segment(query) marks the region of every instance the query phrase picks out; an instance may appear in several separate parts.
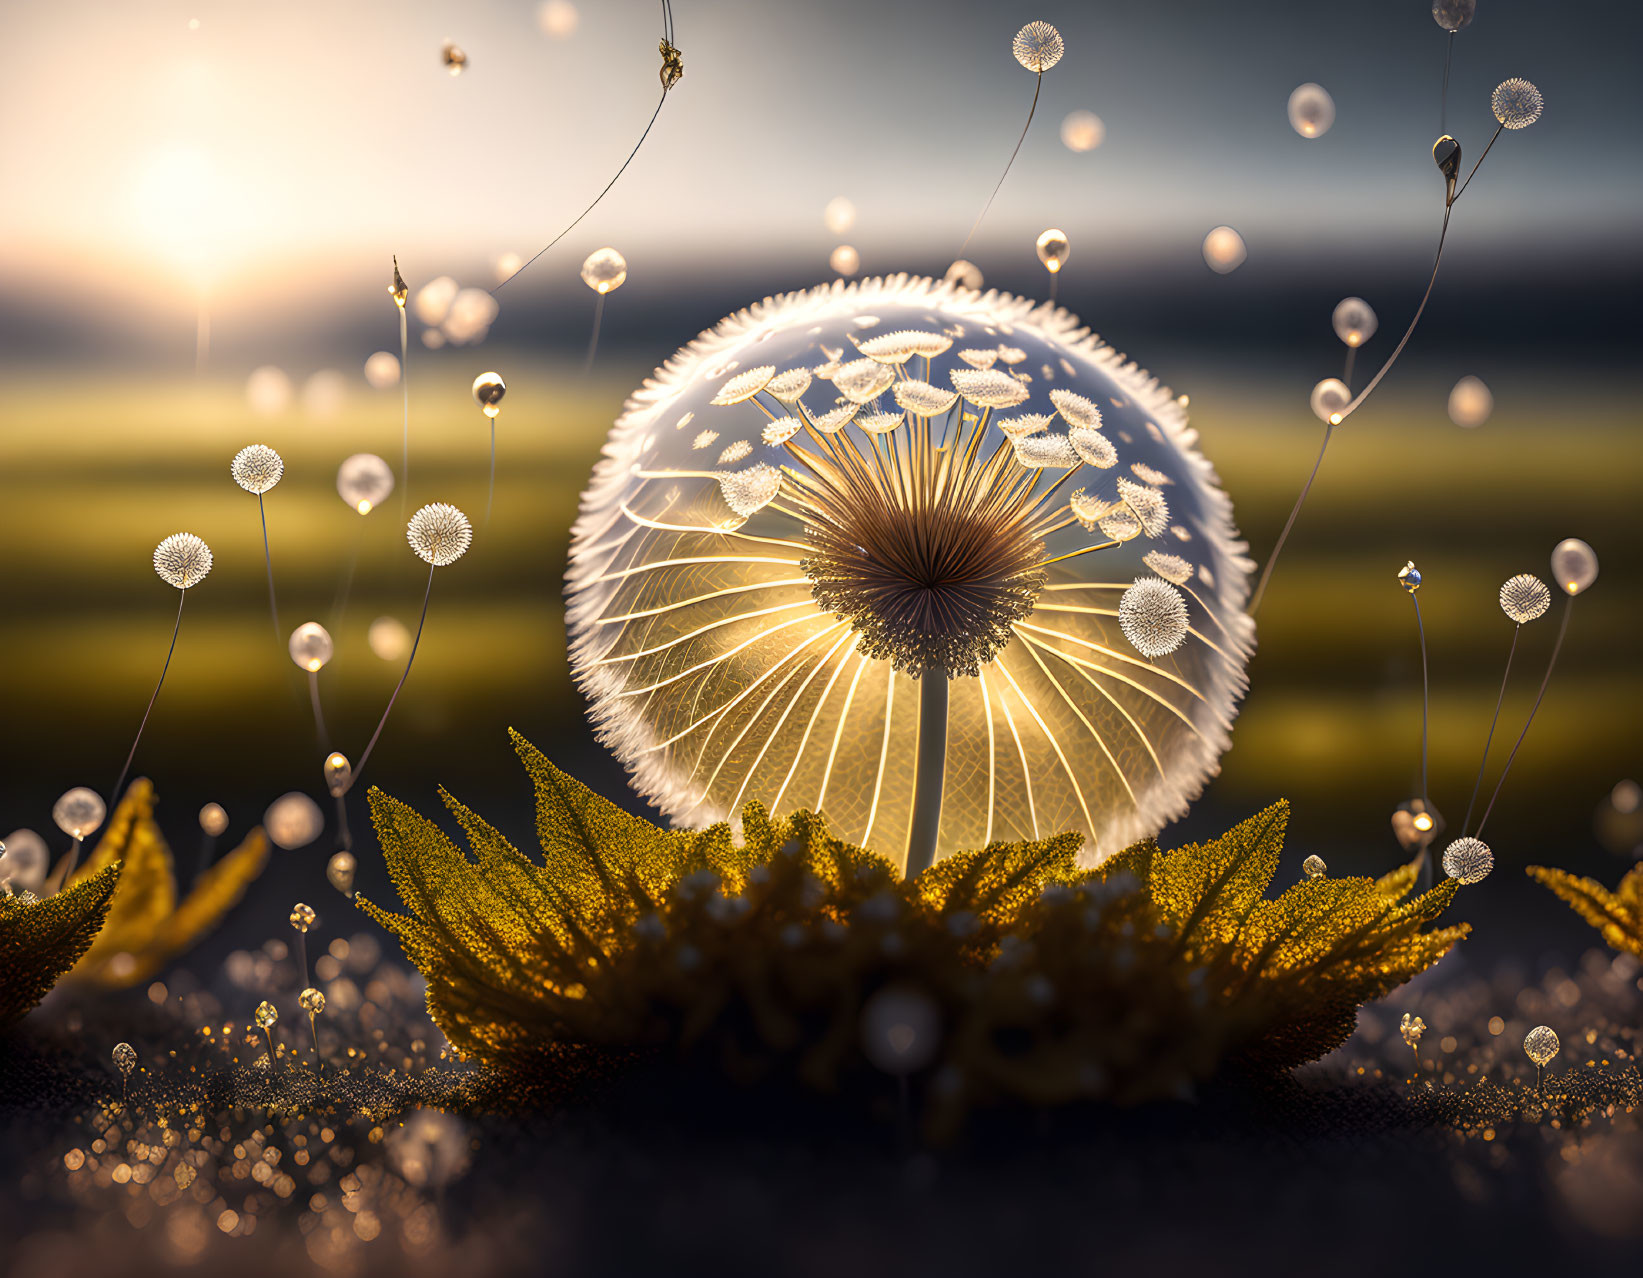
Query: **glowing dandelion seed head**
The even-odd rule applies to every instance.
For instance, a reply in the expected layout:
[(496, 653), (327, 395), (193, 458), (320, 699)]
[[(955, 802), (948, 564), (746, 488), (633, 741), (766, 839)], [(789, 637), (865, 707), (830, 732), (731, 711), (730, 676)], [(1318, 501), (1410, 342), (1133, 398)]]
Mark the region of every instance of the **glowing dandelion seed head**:
[(1547, 611), (1551, 602), (1550, 590), (1544, 582), (1531, 573), (1512, 576), (1500, 587), (1499, 600), (1502, 611), (1510, 620), (1521, 624), (1537, 619)]
[(106, 806), (103, 799), (95, 792), (86, 787), (74, 787), (62, 794), (53, 806), (52, 813), (54, 822), (62, 832), (76, 839), (82, 839), (100, 827), (106, 816)]
[(399, 384), (401, 368), (397, 356), (388, 351), (375, 351), (365, 362), (363, 369), (367, 383), (374, 389), (383, 390)]
[[(1175, 397), (1057, 308), (907, 276), (834, 285), (768, 300), (728, 319), (681, 350), (635, 392), (608, 440), (575, 529), (567, 587), (572, 666), (602, 738), (633, 772), (638, 789), (683, 825), (733, 818), (754, 798), (780, 813), (817, 808), (839, 835), (899, 857), (910, 825), (920, 678), (949, 678), (948, 781), (939, 843), (947, 849), (1080, 828), (1092, 859), (1110, 853), (1183, 811), (1226, 747), (1254, 631), (1244, 612), (1250, 567), (1219, 488)], [(1147, 570), (1141, 521), (1118, 496), (1121, 475), (1153, 524), (1167, 506), (1171, 554), (1185, 561), (1190, 591), (1153, 578), (1190, 625), (1163, 663), (1140, 654), (1118, 624), (1119, 597)], [(898, 359), (913, 333), (954, 338), (898, 367), (864, 356), (851, 388), (867, 400), (835, 404), (851, 347)], [(730, 469), (707, 467), (691, 436), (702, 427), (718, 432), (715, 448), (747, 441), (749, 461)], [(776, 370), (749, 401), (713, 404), (733, 377)], [(779, 401), (771, 391), (791, 370), (829, 367), (805, 390)], [(1108, 469), (1086, 460), (1082, 448), (1103, 437), (1117, 455)], [(1055, 380), (1013, 374), (1048, 365)], [(1000, 357), (981, 369), (973, 357), (984, 349)]]
[(328, 862), (326, 871), (328, 880), (337, 890), (346, 893), (351, 892), (357, 868), (357, 860), (351, 853), (344, 851), (333, 855)]
[(1084, 153), (1098, 148), (1104, 140), (1106, 130), (1103, 121), (1091, 111), (1081, 109), (1070, 112), (1063, 120), (1060, 127), (1060, 139), (1068, 149), (1076, 153)]
[(294, 850), (306, 846), (317, 838), (324, 829), (323, 816), (317, 804), (305, 794), (293, 790), (274, 801), (265, 812), (263, 824), (269, 838), (279, 847), (285, 850)]
[(944, 282), (961, 289), (979, 291), (983, 287), (984, 279), (982, 272), (974, 263), (966, 259), (957, 259), (948, 268), (944, 275)]
[(627, 278), (628, 266), (624, 256), (614, 248), (607, 246), (596, 250), (585, 259), (579, 272), (586, 286), (602, 295), (610, 293), (621, 286)]
[(211, 802), (201, 807), (198, 818), (202, 832), (212, 837), (218, 837), (226, 831), (229, 821), (228, 813), (219, 803)]
[(267, 492), (277, 485), (283, 474), (283, 460), (277, 451), (267, 445), (258, 443), (242, 448), (234, 457), (231, 464), (231, 474), (236, 483), (248, 492), (259, 495)]
[(1158, 657), (1174, 652), (1185, 640), (1189, 626), (1189, 616), (1184, 595), (1175, 586), (1156, 577), (1139, 577), (1121, 597), (1119, 607), (1119, 624), (1126, 638), (1143, 656)]
[(1247, 259), (1247, 248), (1241, 235), (1232, 227), (1223, 225), (1213, 228), (1203, 240), (1202, 251), (1207, 265), (1218, 274), (1227, 274), (1239, 267)]
[(1332, 424), (1338, 424), (1346, 407), (1351, 401), (1351, 392), (1344, 382), (1336, 378), (1326, 378), (1317, 383), (1311, 392), (1310, 405), (1312, 411), (1322, 421)]
[(1447, 410), (1451, 419), (1456, 425), (1469, 429), (1475, 428), (1486, 422), (1492, 413), (1494, 402), (1492, 393), (1482, 379), (1469, 375), (1459, 379), (1451, 391), (1447, 404)]
[(1065, 50), (1064, 42), (1057, 28), (1047, 22), (1033, 21), (1022, 27), (1012, 40), (1012, 51), (1016, 59), (1025, 69), (1040, 74), (1054, 67), (1063, 57)]
[(1560, 1049), (1560, 1038), (1549, 1026), (1539, 1025), (1530, 1030), (1523, 1041), (1523, 1050), (1530, 1060), (1539, 1068), (1544, 1068), (1556, 1057)]
[(407, 540), (414, 552), (427, 563), (436, 566), (446, 566), (456, 561), (470, 548), (473, 535), (470, 521), (460, 509), (445, 503), (431, 503), (416, 511), (407, 524)]
[(119, 1042), (112, 1051), (112, 1061), (122, 1076), (128, 1077), (135, 1069), (138, 1063), (138, 1057), (136, 1051), (129, 1043)]
[(1550, 562), (1552, 574), (1559, 587), (1571, 597), (1589, 589), (1598, 576), (1599, 566), (1595, 552), (1589, 544), (1579, 539), (1571, 538), (1559, 543), (1551, 553)]
[(203, 540), (191, 533), (177, 533), (166, 537), (157, 546), (153, 556), (154, 570), (166, 583), (183, 591), (196, 586), (209, 574), (213, 562), (210, 548)]
[(393, 468), (381, 457), (371, 453), (359, 453), (347, 457), (338, 467), (336, 489), (342, 500), (361, 514), (366, 514), (379, 505), (392, 493), (395, 483)]
[(323, 992), (313, 987), (308, 987), (301, 991), (298, 999), (299, 1007), (306, 1013), (312, 1017), (323, 1013), (326, 1006), (326, 998)]
[(347, 789), (352, 777), (352, 768), (350, 760), (341, 752), (333, 752), (325, 759), (322, 769), (323, 778), (329, 793), (335, 797), (340, 797)]
[(1035, 247), (1040, 261), (1051, 274), (1057, 273), (1064, 266), (1070, 255), (1070, 243), (1065, 233), (1057, 228), (1050, 228), (1042, 232), (1037, 238)]
[(1434, 0), (1432, 7), (1432, 16), (1437, 25), (1448, 32), (1456, 32), (1470, 24), (1475, 15), (1476, 0)]
[(1423, 578), (1421, 573), (1412, 561), (1407, 561), (1405, 565), (1398, 570), (1397, 577), (1399, 583), (1409, 594), (1414, 595), (1420, 588), (1423, 582)]
[(1408, 1013), (1404, 1013), (1401, 1019), (1399, 1029), (1405, 1044), (1416, 1049), (1427, 1027), (1422, 1017)]
[(254, 1020), (258, 1027), (266, 1031), (270, 1030), (278, 1021), (278, 1011), (271, 1002), (264, 1000), (256, 1008), (254, 1014)]
[(1467, 836), (1454, 841), (1445, 848), (1442, 857), (1442, 867), (1448, 877), (1467, 885), (1479, 883), (1493, 870), (1494, 859), (1491, 849), (1478, 838)]
[(1357, 297), (1348, 297), (1338, 303), (1332, 314), (1332, 326), (1339, 339), (1348, 347), (1357, 348), (1373, 336), (1378, 326), (1378, 318), (1367, 302)]
[(1288, 119), (1294, 131), (1304, 138), (1315, 139), (1328, 132), (1334, 122), (1336, 110), (1333, 98), (1321, 85), (1309, 82), (1297, 87), (1290, 95), (1287, 106)]
[(855, 205), (847, 197), (839, 196), (830, 200), (824, 208), (823, 215), (824, 224), (829, 232), (836, 235), (841, 235), (849, 231), (855, 224), (857, 213)]
[(288, 641), (288, 651), (294, 663), (300, 668), (311, 673), (316, 673), (328, 663), (334, 654), (334, 644), (331, 636), (324, 626), (316, 622), (305, 622), (292, 631)]
[(858, 251), (852, 245), (842, 244), (834, 249), (829, 257), (829, 266), (838, 276), (849, 277), (855, 275), (860, 267), (860, 259)]
[(1533, 124), (1540, 118), (1544, 105), (1543, 96), (1536, 86), (1525, 79), (1511, 78), (1498, 85), (1492, 92), (1490, 106), (1495, 117), (1506, 130), (1520, 130)]
[(1445, 824), (1440, 813), (1420, 798), (1412, 798), (1399, 805), (1391, 815), (1391, 824), (1394, 835), (1406, 851), (1413, 851), (1430, 843), (1442, 830)]
[(50, 868), (50, 854), (45, 840), (36, 832), (30, 829), (17, 829), (5, 837), (0, 854), (0, 884), (8, 884), (13, 891), (36, 890), (42, 886)]
[(293, 929), (300, 933), (306, 933), (315, 923), (317, 915), (313, 908), (305, 903), (299, 902), (291, 910), (288, 921)]
[(472, 395), (476, 403), (487, 417), (495, 418), (500, 410), (500, 405), (506, 393), (506, 385), (500, 374), (493, 370), (481, 373), (474, 380), (472, 387)]
[(1327, 874), (1327, 865), (1322, 858), (1314, 854), (1309, 856), (1304, 860), (1302, 868), (1304, 876), (1309, 879), (1321, 878)]

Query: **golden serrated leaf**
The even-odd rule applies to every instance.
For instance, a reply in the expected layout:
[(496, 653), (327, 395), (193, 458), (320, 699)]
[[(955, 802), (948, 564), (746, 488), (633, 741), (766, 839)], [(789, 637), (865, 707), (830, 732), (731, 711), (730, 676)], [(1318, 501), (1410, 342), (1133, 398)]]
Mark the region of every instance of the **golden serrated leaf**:
[(1627, 872), (1613, 893), (1597, 880), (1578, 876), (1553, 867), (1527, 866), (1528, 875), (1552, 891), (1586, 922), (1597, 929), (1611, 948), (1643, 957), (1643, 864)]
[(78, 879), (63, 891), (42, 900), (27, 903), (19, 896), (0, 895), (0, 1028), (17, 1021), (34, 1008), (58, 980), (91, 945), (105, 919), (122, 871), (116, 862)]

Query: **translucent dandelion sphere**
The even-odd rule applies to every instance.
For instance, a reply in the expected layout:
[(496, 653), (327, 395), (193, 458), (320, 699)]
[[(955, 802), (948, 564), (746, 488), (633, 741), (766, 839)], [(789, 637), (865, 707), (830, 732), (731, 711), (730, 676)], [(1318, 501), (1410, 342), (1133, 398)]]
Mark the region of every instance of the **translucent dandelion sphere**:
[(1304, 138), (1313, 139), (1321, 136), (1331, 128), (1335, 118), (1335, 105), (1332, 97), (1323, 87), (1315, 83), (1308, 82), (1300, 85), (1290, 95), (1287, 106), (1288, 119), (1294, 131)]
[(1539, 1025), (1530, 1030), (1523, 1041), (1523, 1051), (1538, 1068), (1544, 1068), (1556, 1057), (1560, 1049), (1560, 1041), (1558, 1035), (1549, 1026)]
[(300, 668), (310, 673), (316, 673), (328, 663), (334, 654), (334, 644), (331, 636), (324, 626), (316, 622), (306, 622), (294, 629), (288, 640), (288, 651), (294, 663)]
[(1305, 858), (1302, 868), (1304, 877), (1308, 879), (1316, 879), (1324, 877), (1327, 873), (1327, 866), (1324, 859), (1314, 854)]
[(1186, 638), (1190, 616), (1181, 590), (1157, 577), (1141, 577), (1121, 596), (1119, 608), (1120, 628), (1133, 647), (1146, 657), (1159, 657), (1174, 652)]
[[(680, 350), (629, 398), (580, 505), (567, 580), (571, 660), (601, 738), (625, 762), (639, 791), (684, 826), (734, 817), (755, 798), (779, 814), (819, 809), (837, 835), (900, 859), (910, 825), (922, 679), (948, 679), (949, 707), (940, 851), (1077, 829), (1087, 834), (1086, 857), (1103, 857), (1179, 815), (1217, 768), (1244, 685), (1254, 628), (1244, 612), (1251, 568), (1224, 495), (1176, 398), (1060, 308), (903, 275), (779, 296), (731, 316)], [(1125, 634), (1119, 602), (1149, 570), (1153, 559), (1148, 655)]]
[(480, 407), (485, 416), (493, 418), (499, 414), (501, 403), (506, 393), (506, 385), (501, 375), (493, 370), (484, 372), (477, 376), (472, 385), (472, 394), (476, 404)]
[(166, 537), (157, 546), (153, 556), (155, 572), (168, 584), (184, 591), (198, 584), (211, 572), (212, 556), (209, 546), (196, 535), (189, 533), (177, 533)]
[(198, 815), (199, 824), (203, 833), (214, 838), (224, 833), (228, 827), (229, 819), (227, 812), (219, 803), (211, 802), (202, 807)]
[(1492, 393), (1483, 380), (1471, 375), (1467, 375), (1459, 379), (1452, 389), (1447, 402), (1447, 410), (1452, 422), (1464, 428), (1473, 429), (1485, 423), (1492, 413), (1494, 405)]
[(627, 262), (621, 253), (609, 246), (596, 250), (584, 260), (580, 272), (582, 280), (590, 289), (602, 295), (612, 292), (625, 282), (628, 272)]
[(1012, 40), (1012, 51), (1016, 59), (1025, 69), (1040, 74), (1054, 67), (1061, 59), (1065, 51), (1064, 42), (1057, 28), (1047, 22), (1033, 21), (1022, 27)]
[(324, 827), (323, 816), (317, 804), (305, 794), (293, 790), (274, 801), (265, 812), (263, 824), (270, 840), (283, 850), (293, 850), (307, 846), (318, 838)]
[(1063, 118), (1060, 128), (1060, 137), (1064, 146), (1076, 153), (1084, 153), (1098, 148), (1104, 140), (1106, 131), (1103, 121), (1091, 111), (1080, 109), (1071, 112)]
[(1332, 326), (1339, 339), (1348, 347), (1356, 348), (1371, 338), (1378, 328), (1378, 318), (1368, 303), (1359, 297), (1347, 297), (1337, 304), (1332, 314)]
[(1568, 596), (1574, 596), (1590, 588), (1598, 577), (1598, 561), (1595, 552), (1589, 544), (1579, 539), (1569, 538), (1559, 543), (1552, 552), (1550, 559), (1551, 570), (1555, 580)]
[(1512, 621), (1521, 624), (1537, 619), (1547, 611), (1551, 602), (1550, 590), (1544, 582), (1532, 574), (1525, 573), (1512, 576), (1500, 587), (1499, 600), (1502, 611)]
[(8, 885), (15, 892), (40, 889), (50, 869), (50, 856), (46, 841), (36, 832), (27, 828), (16, 830), (7, 835), (0, 845), (0, 885)]
[(473, 533), (470, 521), (460, 509), (445, 503), (433, 503), (420, 508), (407, 524), (407, 540), (414, 552), (432, 566), (447, 566), (461, 557), (471, 545)]
[(1050, 273), (1057, 273), (1065, 264), (1070, 254), (1070, 243), (1065, 233), (1057, 228), (1051, 228), (1041, 232), (1036, 241), (1035, 248), (1040, 261)]
[(283, 460), (277, 451), (265, 444), (253, 444), (241, 449), (234, 457), (231, 464), (231, 474), (236, 483), (248, 492), (259, 495), (266, 493), (278, 484), (283, 474)]
[(1201, 248), (1207, 265), (1218, 274), (1228, 274), (1239, 267), (1247, 259), (1247, 248), (1241, 234), (1230, 226), (1221, 225), (1214, 228), (1206, 234)]
[(1317, 383), (1312, 390), (1309, 401), (1312, 412), (1321, 420), (1330, 424), (1338, 424), (1346, 407), (1351, 401), (1351, 392), (1344, 382), (1336, 378), (1327, 378)]
[(379, 505), (391, 494), (395, 485), (394, 471), (382, 457), (368, 453), (358, 453), (348, 457), (339, 465), (336, 482), (337, 491), (342, 500), (361, 514), (366, 514)]
[(829, 257), (829, 267), (838, 275), (848, 277), (855, 275), (860, 267), (860, 259), (858, 251), (850, 244), (841, 244), (832, 251)]
[(1494, 860), (1491, 849), (1478, 838), (1467, 836), (1451, 842), (1442, 854), (1442, 867), (1448, 877), (1468, 885), (1482, 881), (1493, 870)]
[(106, 806), (103, 799), (94, 791), (84, 786), (72, 788), (61, 795), (54, 805), (52, 811), (53, 821), (62, 832), (75, 839), (82, 839), (102, 826), (106, 814)]
[(1535, 85), (1521, 78), (1511, 78), (1498, 85), (1491, 94), (1491, 110), (1503, 128), (1509, 130), (1520, 130), (1530, 126), (1540, 118), (1544, 104), (1543, 96)]
[(128, 1077), (135, 1069), (138, 1063), (138, 1056), (135, 1050), (129, 1043), (119, 1042), (112, 1051), (112, 1060), (122, 1076)]
[(1432, 15), (1435, 22), (1443, 29), (1450, 32), (1458, 31), (1471, 23), (1475, 14), (1477, 0), (1434, 0), (1432, 7)]

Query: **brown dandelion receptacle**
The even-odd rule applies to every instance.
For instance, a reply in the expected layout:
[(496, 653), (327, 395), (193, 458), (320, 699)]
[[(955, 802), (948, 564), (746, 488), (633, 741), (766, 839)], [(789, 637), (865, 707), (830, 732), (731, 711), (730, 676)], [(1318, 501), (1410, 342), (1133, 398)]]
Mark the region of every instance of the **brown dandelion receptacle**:
[[(1082, 829), (1095, 860), (1179, 815), (1215, 768), (1240, 697), (1254, 629), (1243, 613), (1249, 567), (1229, 509), (1176, 399), (1059, 309), (931, 281), (894, 276), (777, 297), (730, 318), (680, 351), (628, 401), (581, 506), (567, 578), (572, 665), (601, 737), (629, 767), (639, 791), (684, 826), (735, 818), (755, 798), (780, 813), (820, 809), (840, 836), (901, 860), (919, 828), (931, 852)], [(1179, 643), (1148, 655), (1120, 626), (1120, 598), (1147, 575), (1179, 603)]]

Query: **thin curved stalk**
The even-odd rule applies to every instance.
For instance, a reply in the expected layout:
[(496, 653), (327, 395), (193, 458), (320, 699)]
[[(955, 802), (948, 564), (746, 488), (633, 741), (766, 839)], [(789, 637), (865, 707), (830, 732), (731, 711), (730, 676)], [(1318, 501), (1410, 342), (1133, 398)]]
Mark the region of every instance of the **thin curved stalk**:
[(1450, 201), (1451, 204), (1460, 198), (1479, 168), (1504, 128), (1504, 123), (1500, 123), (1493, 135), (1466, 178)]
[(409, 482), (408, 461), (408, 322), (405, 307), (399, 306), (399, 327), (401, 351), (400, 378), (402, 385), (402, 453), (401, 488), (401, 517), (407, 507)]
[(493, 504), (496, 461), (496, 418), (492, 415), (489, 419), (490, 437), (490, 451), (489, 474), (485, 521), (488, 526)]
[(1431, 809), (1428, 776), (1429, 744), (1429, 712), (1430, 700), (1428, 654), (1423, 622), (1418, 600), (1418, 595), (1412, 592), (1410, 596), (1413, 603), (1419, 637), (1422, 663), (1423, 689), (1421, 753), (1421, 798), (1427, 809)]
[(174, 652), (180, 628), (180, 622), (187, 591), (179, 590), (179, 605), (168, 651), (161, 674), (143, 715), (139, 728), (119, 777), (110, 794), (110, 806), (117, 805), (137, 749), (154, 705), (162, 687)]
[(914, 802), (904, 878), (911, 880), (933, 863), (938, 838), (943, 795), (949, 707), (949, 679), (945, 670), (928, 667), (920, 676), (919, 729), (916, 753)]
[(431, 564), (418, 626), (406, 666), (392, 694), (382, 717), (358, 763), (353, 769), (347, 785), (341, 793), (346, 794), (357, 783), (386, 724), (399, 694), (409, 675), (425, 624), (435, 567)]
[(1446, 42), (1446, 48), (1440, 100), (1440, 135), (1447, 133), (1446, 123), (1447, 107), (1447, 98), (1449, 86), (1455, 36), (1456, 32), (1451, 31)]
[(1041, 70), (1037, 75), (1034, 94), (1026, 122), (1002, 174), (959, 249), (960, 257), (978, 229), (1008, 174), (1020, 150), (1032, 122), (1041, 91), (1043, 74)]
[(1566, 596), (1565, 609), (1557, 637), (1541, 684), (1527, 720), (1509, 756), (1476, 831), (1474, 837), (1480, 838), (1513, 763), (1544, 697), (1566, 635), (1571, 615), (1574, 596)]
[(1515, 651), (1522, 627), (1521, 623), (1515, 626), (1500, 690), (1474, 786), (1460, 833), (1465, 834), (1470, 824), (1486, 766), (1487, 760), (1503, 703)]
[(259, 510), (265, 553), (265, 563), (272, 621), (278, 643), (284, 646), (286, 639), (279, 621), (271, 561), (263, 495), (258, 493)]
[(309, 691), (317, 741), (322, 751), (329, 752), (329, 740), (320, 700), (317, 671), (309, 670), (308, 675)]
[(601, 292), (597, 295), (596, 306), (591, 333), (589, 346), (584, 368), (585, 373), (590, 371), (596, 356), (602, 318), (602, 311), (605, 298), (605, 294)]
[(1287, 519), (1274, 548), (1264, 566), (1248, 610), (1248, 615), (1255, 617), (1276, 564), (1319, 471), (1334, 429), (1332, 424), (1326, 423), (1322, 444), (1312, 469)]

